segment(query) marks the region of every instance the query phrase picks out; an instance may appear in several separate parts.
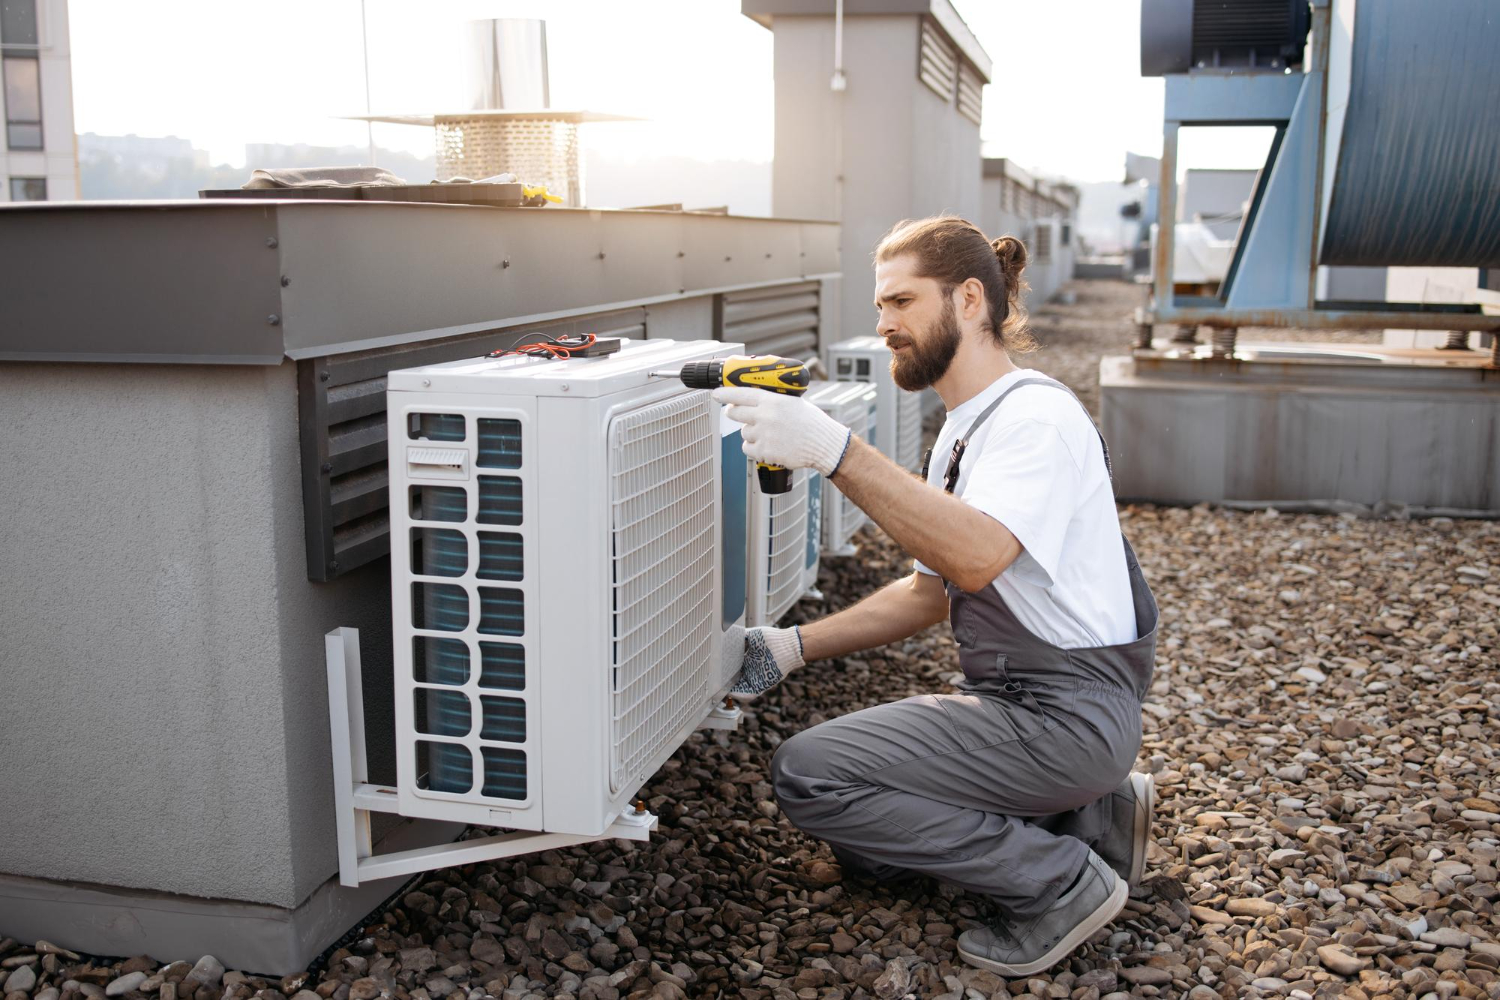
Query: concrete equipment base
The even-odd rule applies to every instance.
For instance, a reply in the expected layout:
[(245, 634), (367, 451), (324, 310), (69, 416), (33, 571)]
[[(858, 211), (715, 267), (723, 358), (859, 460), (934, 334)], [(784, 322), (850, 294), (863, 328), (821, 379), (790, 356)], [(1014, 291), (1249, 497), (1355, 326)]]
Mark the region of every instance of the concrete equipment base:
[(1404, 508), (1410, 513), (1500, 517), (1500, 373), (1483, 353), (1340, 344), (1239, 344), (1231, 358), (1210, 358), (1207, 348), (1177, 350), (1159, 339), (1150, 350), (1100, 360), (1101, 421), (1114, 461), (1116, 496), (1125, 501), (1251, 505), (1297, 504), (1303, 509)]
[[(263, 975), (283, 976), (303, 969), (319, 954), (402, 886), (403, 878), (382, 879), (351, 889), (340, 886), (336, 877), (327, 881), (295, 908), (47, 880), (0, 874), (0, 937), (10, 936), (27, 943), (42, 939), (85, 954), (105, 956), (147, 955), (164, 963), (180, 959), (194, 961), (207, 953), (216, 956), (227, 968)], [(381, 851), (407, 850), (451, 842), (464, 830), (461, 824), (423, 821), (403, 821), (379, 842)]]

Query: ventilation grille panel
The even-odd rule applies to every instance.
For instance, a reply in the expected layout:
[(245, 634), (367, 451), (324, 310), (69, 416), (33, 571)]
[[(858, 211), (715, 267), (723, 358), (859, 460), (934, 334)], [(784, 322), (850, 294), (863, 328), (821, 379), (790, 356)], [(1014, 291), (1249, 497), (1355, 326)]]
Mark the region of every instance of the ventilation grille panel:
[(811, 281), (723, 294), (716, 299), (717, 310), (716, 339), (724, 342), (745, 344), (746, 354), (769, 354), (809, 361), (817, 355), (820, 317), (820, 282)]
[(957, 105), (960, 112), (975, 125), (980, 125), (982, 121), (982, 95), (983, 81), (979, 74), (964, 63), (959, 70), (957, 84)]
[(1034, 231), (1033, 246), (1033, 257), (1036, 263), (1049, 263), (1052, 255), (1052, 228), (1050, 223), (1044, 220), (1037, 222)]
[(921, 27), (918, 71), (919, 79), (945, 101), (952, 101), (957, 81), (958, 63), (957, 55), (952, 45), (932, 21), (924, 18)]
[(522, 494), (524, 427), (519, 419), (475, 416), (440, 408), (412, 414), (406, 432), (413, 443), (428, 441), (472, 446), (506, 474), (479, 475), (474, 482), (433, 483), (418, 479), (408, 482), (405, 492), (413, 525), (409, 528), (412, 647), (410, 679), (397, 685), (397, 698), (410, 698), (413, 740), (402, 752), (412, 754), (418, 790), (508, 806), (528, 800), (528, 701), (525, 634), (525, 543), (521, 528), (494, 530), (483, 526), (492, 523), (520, 526), (525, 522)]
[(897, 463), (910, 471), (916, 471), (920, 463), (921, 425), (921, 401), (918, 393), (897, 390)]
[(806, 563), (805, 556), (809, 495), (808, 472), (800, 470), (793, 474), (793, 486), (787, 493), (768, 497), (769, 515), (767, 575), (766, 582), (766, 619), (770, 624), (778, 621), (795, 602), (804, 588)]
[[(830, 548), (842, 547), (868, 520), (866, 513), (836, 487), (826, 491), (824, 503), (830, 508), (826, 518), (831, 526), (833, 537), (826, 541)], [(855, 436), (869, 441), (873, 412), (864, 400), (856, 398), (841, 406), (838, 418), (849, 427)]]
[(714, 600), (716, 487), (713, 463), (719, 440), (708, 393), (686, 393), (614, 418), (609, 427), (609, 491), (611, 522), (613, 682), (611, 792), (619, 792), (708, 699), (709, 666), (717, 650)]

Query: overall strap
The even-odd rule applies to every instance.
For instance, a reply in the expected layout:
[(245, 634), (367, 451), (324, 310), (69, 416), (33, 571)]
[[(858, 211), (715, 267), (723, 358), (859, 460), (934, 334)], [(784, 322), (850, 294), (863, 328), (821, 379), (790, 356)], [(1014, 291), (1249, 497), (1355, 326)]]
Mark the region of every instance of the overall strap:
[[(1068, 386), (1049, 378), (1029, 377), (1017, 381), (1003, 392), (983, 410), (970, 426), (968, 432), (953, 444), (944, 478), (945, 492), (954, 493), (959, 476), (961, 461), (968, 444), (976, 432), (1012, 391), (1027, 385), (1044, 385), (1060, 389), (1072, 395), (1082, 408), (1082, 403)], [(1112, 483), (1112, 467), (1107, 445), (1096, 423), (1088, 416), (1100, 438), (1107, 473)], [(923, 476), (925, 481), (928, 461), (924, 461)], [(930, 450), (927, 457), (930, 462)]]

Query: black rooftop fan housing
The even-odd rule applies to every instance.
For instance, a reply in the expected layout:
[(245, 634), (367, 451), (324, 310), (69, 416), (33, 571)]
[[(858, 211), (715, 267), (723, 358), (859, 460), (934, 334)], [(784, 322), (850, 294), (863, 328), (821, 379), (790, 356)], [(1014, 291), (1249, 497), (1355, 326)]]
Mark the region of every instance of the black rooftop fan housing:
[(1308, 0), (1141, 0), (1141, 72), (1144, 77), (1216, 68), (1275, 71), (1302, 64), (1311, 18)]

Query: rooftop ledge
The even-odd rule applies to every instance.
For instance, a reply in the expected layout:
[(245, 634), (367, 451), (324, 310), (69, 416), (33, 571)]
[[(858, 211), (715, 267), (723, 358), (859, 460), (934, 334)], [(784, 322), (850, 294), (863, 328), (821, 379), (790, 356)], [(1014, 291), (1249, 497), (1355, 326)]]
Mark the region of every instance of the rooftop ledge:
[(637, 209), (508, 208), (445, 204), (262, 198), (165, 201), (51, 202), (0, 206), (0, 258), (10, 262), (0, 293), (0, 361), (59, 361), (254, 364), (351, 352), (836, 275), (839, 271), (839, 226), (833, 222)]

